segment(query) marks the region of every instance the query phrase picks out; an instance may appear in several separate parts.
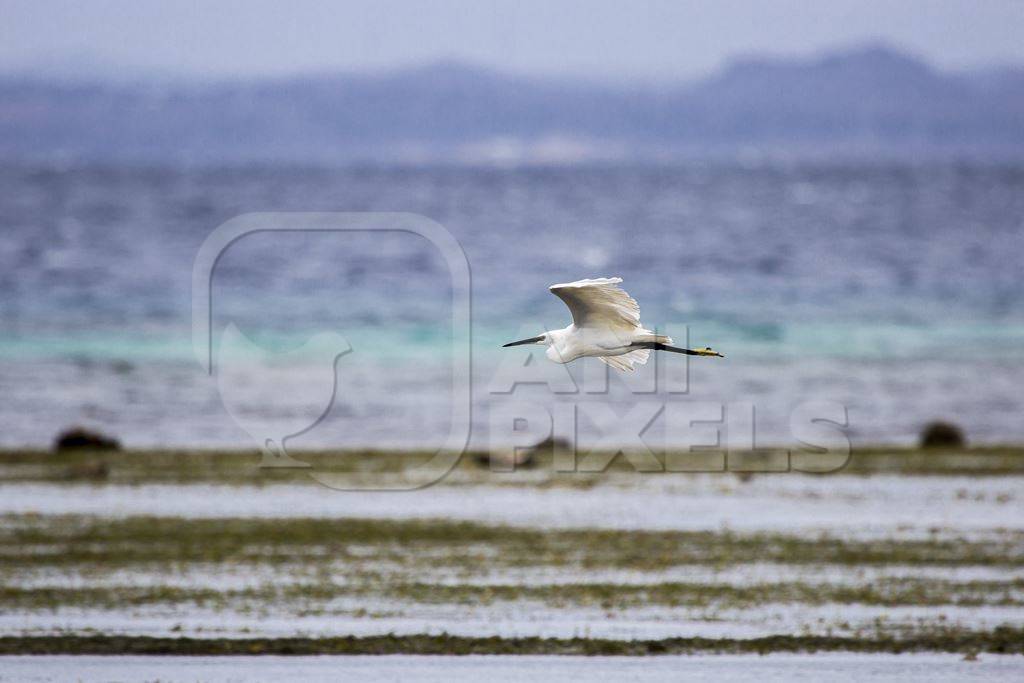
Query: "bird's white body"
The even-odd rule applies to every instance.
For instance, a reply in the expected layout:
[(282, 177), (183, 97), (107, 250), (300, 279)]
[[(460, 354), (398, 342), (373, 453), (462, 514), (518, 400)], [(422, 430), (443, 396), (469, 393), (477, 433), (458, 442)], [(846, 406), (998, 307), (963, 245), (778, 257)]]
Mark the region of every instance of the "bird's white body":
[(658, 348), (691, 355), (721, 355), (708, 349), (694, 351), (669, 347), (673, 339), (644, 328), (640, 321), (639, 304), (619, 286), (620, 277), (579, 280), (575, 282), (552, 285), (550, 291), (564, 301), (572, 313), (573, 323), (562, 329), (548, 331), (537, 337), (508, 344), (506, 346), (533, 343), (547, 345), (546, 357), (555, 363), (566, 363), (582, 357), (597, 357), (605, 363), (620, 370), (632, 371), (636, 364), (646, 364), (652, 349)]
[(641, 326), (638, 303), (618, 285), (623, 279), (615, 277), (580, 280), (576, 282), (552, 285), (549, 290), (564, 301), (573, 315), (573, 323), (562, 329), (545, 332), (545, 343), (549, 344), (546, 354), (547, 358), (557, 363), (566, 363), (581, 357), (597, 357), (607, 364), (622, 370), (632, 370), (634, 365), (646, 363), (651, 352), (647, 349), (636, 349), (633, 344), (643, 342), (673, 343), (671, 338), (657, 334)]

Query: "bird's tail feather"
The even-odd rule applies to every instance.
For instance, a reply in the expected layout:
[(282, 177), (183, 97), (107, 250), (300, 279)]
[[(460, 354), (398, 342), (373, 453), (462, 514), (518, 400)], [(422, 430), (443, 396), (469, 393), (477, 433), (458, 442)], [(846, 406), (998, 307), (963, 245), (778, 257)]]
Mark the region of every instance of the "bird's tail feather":
[(598, 356), (599, 360), (612, 367), (621, 371), (634, 371), (634, 365), (642, 365), (646, 363), (650, 354), (650, 350), (643, 348), (623, 354), (615, 356)]

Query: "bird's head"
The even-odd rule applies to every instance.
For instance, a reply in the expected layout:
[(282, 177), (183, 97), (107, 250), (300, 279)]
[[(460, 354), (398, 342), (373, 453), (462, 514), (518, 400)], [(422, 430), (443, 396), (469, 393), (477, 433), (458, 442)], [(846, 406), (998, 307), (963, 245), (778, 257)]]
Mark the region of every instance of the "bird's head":
[(541, 335), (517, 341), (507, 343), (503, 345), (503, 348), (529, 344), (536, 344), (543, 345), (551, 343), (551, 336), (547, 333), (542, 333)]

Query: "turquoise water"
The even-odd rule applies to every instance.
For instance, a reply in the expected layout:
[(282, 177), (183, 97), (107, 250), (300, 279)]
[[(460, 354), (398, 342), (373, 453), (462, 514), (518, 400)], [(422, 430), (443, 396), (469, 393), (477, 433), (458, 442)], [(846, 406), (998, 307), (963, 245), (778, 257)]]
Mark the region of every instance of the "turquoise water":
[[(749, 358), (780, 358), (889, 359), (930, 357), (957, 352), (968, 358), (973, 355), (1014, 360), (1024, 358), (1024, 325), (998, 325), (966, 322), (921, 326), (887, 324), (819, 323), (793, 323), (765, 328), (736, 326), (697, 319), (688, 324), (678, 323), (736, 355)], [(72, 357), (90, 358), (96, 360), (154, 362), (169, 361), (184, 362), (194, 360), (191, 330), (165, 335), (136, 336), (88, 331), (64, 338), (50, 335), (28, 336), (0, 340), (0, 358), (10, 360), (49, 360)], [(388, 344), (367, 344), (358, 350), (373, 359), (407, 358), (411, 355), (426, 359), (442, 360), (451, 354), (451, 335), (448, 329), (420, 326), (416, 327), (388, 327)], [(307, 330), (251, 335), (254, 341), (268, 350), (282, 352), (298, 348), (324, 328), (311, 328)], [(507, 339), (507, 326), (477, 326), (473, 327), (475, 354), (493, 356), (501, 353), (498, 349)], [(356, 339), (372, 339), (378, 330), (345, 328), (346, 336)], [(559, 324), (553, 315), (550, 329)]]

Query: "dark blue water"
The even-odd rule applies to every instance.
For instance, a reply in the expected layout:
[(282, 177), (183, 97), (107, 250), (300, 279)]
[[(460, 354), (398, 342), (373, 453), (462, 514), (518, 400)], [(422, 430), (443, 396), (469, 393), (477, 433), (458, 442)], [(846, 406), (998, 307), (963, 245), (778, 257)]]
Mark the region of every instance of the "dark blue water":
[[(568, 324), (568, 313), (546, 286), (583, 277), (622, 276), (649, 326), (688, 326), (691, 343), (723, 349), (728, 359), (690, 364), (690, 394), (658, 400), (755, 404), (762, 441), (790, 443), (788, 416), (802, 401), (827, 399), (849, 406), (850, 434), (859, 442), (909, 442), (926, 420), (943, 416), (961, 423), (976, 442), (1016, 441), (1024, 437), (1024, 277), (1024, 168), (965, 166), (691, 166), (681, 168), (230, 170), (0, 168), (0, 444), (46, 444), (61, 426), (77, 422), (103, 427), (134, 445), (251, 444), (192, 353), (192, 265), (200, 245), (218, 225), (238, 214), (263, 211), (409, 211), (431, 218), (452, 232), (466, 253), (473, 277), (474, 441), (487, 441), (489, 408), (511, 397), (492, 394), (495, 375), (509, 359), (499, 343)], [(338, 362), (338, 401), (325, 422), (292, 442), (308, 446), (356, 444), (430, 446), (441, 442), (449, 421), (451, 282), (444, 258), (429, 242), (407, 235), (267, 233), (244, 238), (225, 252), (215, 272), (214, 344), (229, 322), (273, 358), (324, 332), (343, 335), (354, 351)], [(316, 394), (305, 390), (323, 374), (321, 359), (281, 355), (282, 378), (244, 388), (244, 412), (257, 421), (294, 424), (318, 413)], [(611, 395), (580, 399), (608, 401), (621, 413), (639, 399), (614, 381)], [(515, 395), (543, 406), (561, 399), (528, 388)]]

